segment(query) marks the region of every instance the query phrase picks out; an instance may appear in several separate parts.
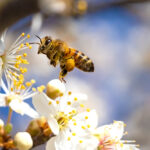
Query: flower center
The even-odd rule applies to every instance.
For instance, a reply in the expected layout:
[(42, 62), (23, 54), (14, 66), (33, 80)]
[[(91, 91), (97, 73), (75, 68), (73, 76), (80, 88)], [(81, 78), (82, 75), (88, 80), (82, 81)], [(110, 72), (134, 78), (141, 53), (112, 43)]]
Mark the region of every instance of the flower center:
[(15, 100), (19, 100), (17, 101), (22, 102), (22, 100), (20, 96), (18, 95), (8, 95), (8, 97), (7, 95), (5, 99), (6, 105), (9, 105), (10, 102), (15, 99)]

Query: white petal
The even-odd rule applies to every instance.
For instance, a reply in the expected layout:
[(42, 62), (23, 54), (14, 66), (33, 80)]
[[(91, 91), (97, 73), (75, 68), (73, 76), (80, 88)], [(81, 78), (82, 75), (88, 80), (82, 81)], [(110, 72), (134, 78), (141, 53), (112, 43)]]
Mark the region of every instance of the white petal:
[(54, 138), (50, 138), (50, 139), (46, 144), (46, 150), (56, 150), (55, 144), (56, 138), (57, 137), (52, 137)]
[(15, 112), (20, 114), (23, 115), (24, 115), (24, 111), (22, 109), (22, 102), (17, 99), (13, 99), (9, 104), (9, 105), (14, 112), (15, 110)]
[(59, 133), (59, 126), (56, 119), (51, 115), (49, 113), (48, 122), (48, 123), (52, 131), (55, 135), (58, 135)]
[(110, 131), (110, 136), (113, 138), (117, 138), (118, 140), (122, 138), (124, 131), (124, 123), (121, 121), (115, 121), (112, 126), (112, 127)]
[[(35, 108), (38, 113), (43, 116), (47, 117), (50, 115), (48, 114), (56, 115), (56, 105), (54, 101), (49, 98), (43, 93), (37, 93), (37, 94), (33, 96), (32, 101)], [(51, 102), (51, 104), (48, 103)]]
[(25, 114), (31, 117), (32, 118), (39, 118), (39, 114), (31, 107), (30, 106), (30, 105), (24, 102), (22, 102), (21, 107), (22, 105), (22, 110), (24, 113)]
[(75, 147), (74, 143), (73, 141), (69, 141), (66, 139), (70, 136), (70, 132), (62, 131), (61, 130), (60, 134), (53, 138), (48, 141), (46, 146), (46, 150), (76, 150)]
[(0, 107), (6, 106), (6, 102), (5, 99), (6, 95), (4, 94), (0, 94)]
[(38, 113), (33, 109), (29, 106), (30, 105), (17, 99), (13, 99), (9, 104), (9, 105), (13, 111), (14, 110), (17, 114), (18, 113), (22, 115), (26, 114), (27, 115), (33, 118), (35, 118), (39, 117)]
[(4, 54), (5, 46), (3, 41), (1, 39), (0, 41), (0, 56)]

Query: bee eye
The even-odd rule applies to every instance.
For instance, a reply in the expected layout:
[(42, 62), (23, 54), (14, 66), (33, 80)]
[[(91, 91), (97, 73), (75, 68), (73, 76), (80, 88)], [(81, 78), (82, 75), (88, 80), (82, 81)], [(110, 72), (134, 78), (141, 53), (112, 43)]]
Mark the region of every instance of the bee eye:
[(48, 45), (51, 41), (52, 40), (48, 39), (45, 41), (45, 45)]

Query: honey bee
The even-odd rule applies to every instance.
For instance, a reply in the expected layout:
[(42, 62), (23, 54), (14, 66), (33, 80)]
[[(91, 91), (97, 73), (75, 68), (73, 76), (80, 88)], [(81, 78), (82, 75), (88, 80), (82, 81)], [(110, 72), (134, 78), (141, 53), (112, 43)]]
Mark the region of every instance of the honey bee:
[(63, 41), (58, 39), (53, 39), (49, 36), (45, 36), (44, 38), (40, 38), (40, 37), (36, 35), (36, 37), (40, 39), (40, 43), (35, 43), (38, 44), (39, 44), (38, 53), (38, 54), (42, 53), (46, 55), (50, 61), (50, 64), (56, 67), (56, 65), (60, 64), (60, 66), (61, 70), (59, 74), (59, 78), (60, 80), (65, 82), (64, 78), (67, 74), (68, 72), (72, 71), (75, 67), (85, 72), (94, 72), (94, 65), (91, 59), (83, 53), (82, 52), (69, 47), (66, 42)]

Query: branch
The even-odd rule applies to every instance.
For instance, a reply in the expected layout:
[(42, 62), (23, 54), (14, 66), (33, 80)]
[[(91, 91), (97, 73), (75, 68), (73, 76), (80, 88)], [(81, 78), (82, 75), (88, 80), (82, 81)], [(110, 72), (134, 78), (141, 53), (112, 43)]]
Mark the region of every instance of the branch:
[[(38, 5), (38, 0), (0, 0), (0, 32), (1, 32), (6, 28), (12, 25), (23, 18), (38, 12), (40, 12), (40, 9)], [(150, 1), (150, 0), (122, 0), (118, 1), (114, 0), (115, 1), (104, 3), (97, 3), (94, 5), (90, 4), (89, 7), (87, 11), (87, 13), (91, 13), (102, 10), (110, 8), (116, 6), (125, 6), (129, 4), (141, 3), (148, 2)]]

